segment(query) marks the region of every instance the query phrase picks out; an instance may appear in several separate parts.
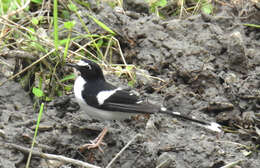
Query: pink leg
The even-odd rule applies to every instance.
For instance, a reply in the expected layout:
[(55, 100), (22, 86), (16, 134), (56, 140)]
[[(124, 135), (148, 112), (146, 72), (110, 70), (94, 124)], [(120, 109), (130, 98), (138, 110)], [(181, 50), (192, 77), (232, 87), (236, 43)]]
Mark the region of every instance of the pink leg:
[(87, 149), (99, 148), (99, 150), (103, 152), (103, 151), (100, 146), (101, 145), (105, 143), (102, 143), (104, 137), (108, 131), (107, 127), (106, 129), (105, 127), (103, 130), (93, 142), (92, 140), (90, 144), (85, 144), (81, 146), (80, 145), (80, 149), (79, 147), (80, 151), (84, 151), (87, 147)]

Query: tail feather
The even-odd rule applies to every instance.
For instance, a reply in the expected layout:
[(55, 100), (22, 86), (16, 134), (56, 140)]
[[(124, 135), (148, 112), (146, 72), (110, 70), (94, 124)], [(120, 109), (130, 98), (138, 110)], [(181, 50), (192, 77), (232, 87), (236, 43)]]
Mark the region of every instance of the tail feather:
[(221, 125), (218, 124), (214, 122), (209, 122), (196, 119), (182, 114), (178, 112), (175, 112), (168, 110), (164, 107), (162, 107), (159, 112), (162, 113), (166, 113), (174, 117), (183, 119), (194, 122), (200, 124), (206, 128), (216, 132), (221, 132)]

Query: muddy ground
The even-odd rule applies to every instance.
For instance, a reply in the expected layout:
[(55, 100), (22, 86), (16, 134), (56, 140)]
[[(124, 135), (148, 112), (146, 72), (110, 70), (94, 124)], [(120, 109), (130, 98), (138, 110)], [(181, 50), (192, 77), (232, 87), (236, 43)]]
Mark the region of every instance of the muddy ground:
[[(159, 104), (163, 103), (167, 107), (184, 114), (208, 121), (216, 121), (225, 126), (225, 132), (221, 134), (216, 133), (189, 122), (184, 121), (160, 114), (148, 116), (143, 116), (120, 122), (101, 122), (89, 119), (85, 112), (77, 109), (74, 96), (68, 95), (45, 104), (44, 114), (41, 122), (35, 150), (65, 156), (84, 161), (104, 168), (115, 156), (135, 135), (140, 134), (110, 167), (131, 168), (165, 167), (174, 168), (218, 168), (232, 162), (241, 161), (235, 167), (260, 168), (259, 150), (257, 146), (260, 142), (259, 137), (260, 75), (260, 29), (243, 26), (244, 23), (260, 24), (260, 11), (257, 5), (251, 4), (242, 9), (225, 6), (219, 7), (214, 16), (203, 14), (191, 16), (185, 19), (169, 18), (163, 20), (147, 12), (147, 6), (133, 3), (130, 5), (126, 3), (126, 14), (115, 11), (107, 6), (95, 7), (96, 17), (101, 20), (119, 34), (118, 38), (122, 46), (122, 50), (128, 63), (135, 65), (151, 75), (164, 80), (162, 81), (137, 75), (137, 84), (134, 89), (140, 93), (141, 97), (146, 98), (152, 103)], [(7, 142), (30, 148), (38, 113), (33, 107), (29, 94), (23, 90), (19, 83), (9, 81), (0, 87), (0, 168), (20, 168), (25, 166), (27, 155), (15, 149), (8, 147)], [(108, 126), (109, 132), (104, 139), (107, 145), (102, 147), (104, 153), (97, 149), (88, 150), (83, 152), (77, 148), (95, 138), (104, 126)], [(32, 168), (55, 167), (78, 167), (71, 164), (55, 162), (33, 156), (31, 164)], [(85, 21), (88, 25), (92, 33), (100, 33), (104, 31), (85, 17)], [(115, 76), (108, 74), (107, 79), (113, 83), (124, 87), (127, 83), (123, 80), (117, 81)], [(1, 64), (0, 81), (4, 81), (9, 73), (3, 73), (6, 68)], [(115, 55), (114, 64), (122, 61), (119, 56)], [(83, 27), (78, 27), (79, 32)], [(11, 63), (15, 63), (7, 59)]]

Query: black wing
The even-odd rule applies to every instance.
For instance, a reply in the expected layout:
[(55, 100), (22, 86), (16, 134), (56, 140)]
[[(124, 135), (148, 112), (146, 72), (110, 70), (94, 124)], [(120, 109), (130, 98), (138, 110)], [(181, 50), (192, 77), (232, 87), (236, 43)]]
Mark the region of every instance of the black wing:
[(107, 99), (106, 99), (104, 103), (115, 103), (130, 104), (135, 104), (140, 101), (139, 98), (139, 97), (132, 93), (126, 90), (117, 90), (116, 92)]
[[(154, 105), (142, 103), (138, 96), (126, 90), (119, 90), (114, 86), (109, 83), (102, 81), (93, 83), (89, 82), (84, 86), (85, 92), (82, 92), (82, 94), (83, 98), (88, 105), (101, 109), (111, 111), (119, 112), (136, 113), (153, 113), (158, 112), (159, 108), (154, 106)], [(118, 90), (114, 93), (109, 97), (100, 105), (97, 99), (97, 95), (102, 91), (108, 91), (110, 90)], [(105, 90), (103, 89), (106, 88)]]
[(156, 106), (151, 104), (145, 103), (144, 103), (135, 95), (125, 90), (117, 90), (116, 92), (107, 99), (105, 101), (100, 108), (105, 109), (103, 110), (116, 111), (132, 113), (148, 113), (150, 114), (155, 113), (159, 111), (159, 108)]

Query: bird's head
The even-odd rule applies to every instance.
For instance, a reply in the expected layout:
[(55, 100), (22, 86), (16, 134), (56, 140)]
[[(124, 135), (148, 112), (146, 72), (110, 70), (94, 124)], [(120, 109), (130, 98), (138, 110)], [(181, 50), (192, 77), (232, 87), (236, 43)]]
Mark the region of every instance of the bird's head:
[(84, 59), (83, 61), (83, 59), (78, 62), (79, 63), (73, 64), (67, 63), (67, 65), (75, 68), (79, 71), (81, 75), (85, 80), (89, 80), (104, 79), (104, 76), (102, 70), (99, 65), (92, 61)]

